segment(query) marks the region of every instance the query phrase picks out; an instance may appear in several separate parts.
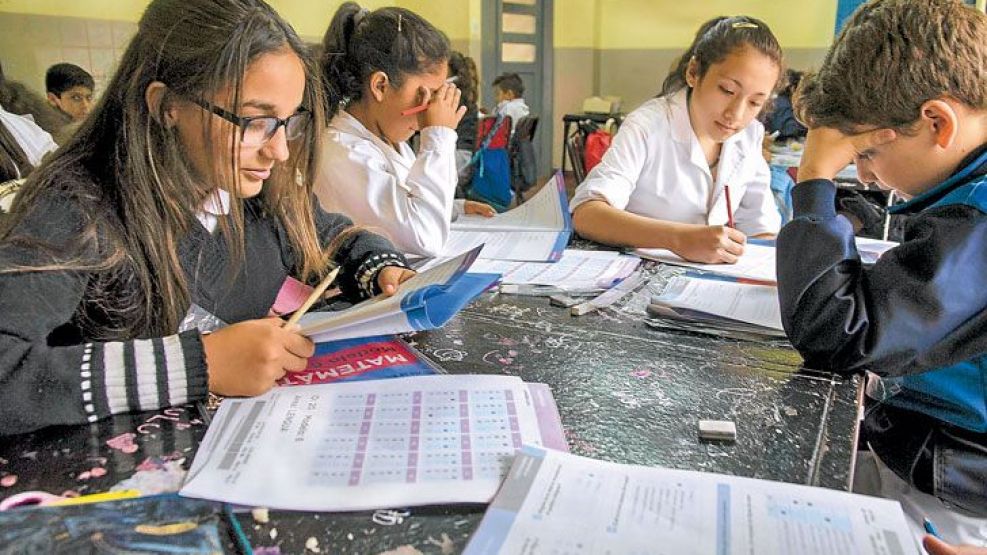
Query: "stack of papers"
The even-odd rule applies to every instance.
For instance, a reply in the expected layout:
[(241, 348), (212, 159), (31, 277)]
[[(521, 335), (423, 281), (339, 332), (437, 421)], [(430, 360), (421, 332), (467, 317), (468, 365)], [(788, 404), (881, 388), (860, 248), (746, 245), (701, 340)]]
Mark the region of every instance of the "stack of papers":
[(649, 314), (658, 318), (689, 321), (696, 325), (689, 331), (702, 331), (703, 327), (708, 327), (765, 336), (784, 337), (777, 287), (740, 283), (732, 279), (693, 275), (685, 275), (671, 278), (662, 294), (653, 298), (648, 310)]
[(482, 375), (433, 375), (385, 380), (275, 388), (262, 396), (248, 399), (226, 399), (216, 414), (197, 453), (180, 495), (242, 504), (292, 510), (347, 511), (444, 503), (489, 502), (502, 482), (517, 451), (526, 443), (565, 450), (566, 446), (556, 406), (547, 385), (523, 383), (518, 377)]
[(470, 251), (448, 260), (427, 271), (421, 272), (402, 284), (392, 297), (378, 296), (342, 311), (308, 313), (300, 319), (301, 332), (318, 342), (412, 332), (437, 328), (445, 324), (460, 310), (499, 279), (500, 275), (466, 273), (482, 249), (482, 245)]
[(483, 244), (480, 258), (502, 260), (552, 262), (560, 259), (572, 233), (572, 224), (564, 182), (560, 172), (556, 172), (555, 176), (533, 197), (518, 207), (490, 218), (466, 215), (462, 216), (452, 223), (450, 236), (445, 247), (443, 257), (455, 256)]
[(640, 265), (640, 259), (635, 256), (624, 255), (614, 251), (595, 251), (566, 249), (558, 262), (548, 263), (503, 261), (480, 259), (471, 268), (471, 272), (477, 272), (502, 275), (501, 285), (535, 286), (552, 288), (557, 292), (578, 292), (597, 293), (610, 288), (631, 274)]
[(861, 555), (920, 554), (900, 505), (895, 501), (806, 486), (716, 474), (627, 465), (589, 459), (526, 445), (514, 462), (509, 475), (463, 553), (470, 555), (509, 553), (656, 553), (709, 555), (744, 554), (791, 554), (808, 555), (857, 554)]

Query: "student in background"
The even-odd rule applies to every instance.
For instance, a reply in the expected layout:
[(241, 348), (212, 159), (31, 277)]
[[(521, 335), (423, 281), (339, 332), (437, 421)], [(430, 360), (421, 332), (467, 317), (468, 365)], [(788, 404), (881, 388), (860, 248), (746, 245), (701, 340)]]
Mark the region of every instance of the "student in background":
[[(316, 191), (323, 208), (349, 215), (356, 223), (384, 231), (403, 252), (423, 256), (440, 256), (450, 233), (450, 221), (461, 212), (486, 214), (489, 207), (480, 203), (454, 200), (457, 182), (455, 129), (468, 108), (460, 105), (461, 93), (455, 84), (448, 82), (450, 50), (446, 36), (417, 14), (402, 8), (383, 8), (370, 12), (349, 1), (339, 7), (323, 39), (323, 71), (330, 117)], [(416, 131), (421, 131), (420, 152), (416, 155), (406, 142)], [(425, 104), (427, 109), (413, 113), (407, 112)]]
[(530, 111), (523, 98), (524, 86), (521, 77), (516, 73), (504, 73), (493, 80), (494, 97), (497, 104), (494, 115), (510, 116), (512, 123), (512, 135), (517, 125), (520, 119), (529, 115)]
[(54, 138), (56, 143), (63, 143), (68, 137), (67, 133), (72, 122), (70, 117), (51, 106), (42, 95), (20, 82), (8, 79), (4, 76), (2, 65), (0, 63), (0, 106), (9, 113), (24, 116), (32, 121)]
[(92, 76), (82, 68), (76, 65), (68, 63), (62, 63), (51, 66), (47, 71), (45, 80), (48, 101), (51, 105), (67, 115), (75, 122), (79, 122), (85, 118), (92, 109), (95, 84)]
[(111, 90), (71, 140), (29, 178), (0, 231), (0, 436), (54, 425), (92, 422), (114, 413), (152, 409), (205, 399), (207, 391), (236, 396), (263, 394), (287, 371), (304, 369), (314, 344), (278, 319), (266, 317), (287, 275), (313, 284), (328, 272), (330, 262), (341, 267), (338, 285), (353, 300), (392, 291), (412, 273), (386, 240), (352, 226), (347, 218), (320, 211), (311, 192), (324, 104), (314, 61), (293, 29), (261, 0), (154, 0), (147, 8), (107, 90)]
[[(11, 113), (0, 102), (0, 183), (27, 177), (35, 167), (39, 165), (43, 157), (50, 152), (54, 151), (57, 147), (50, 134), (43, 130), (29, 117)], [(6, 89), (6, 80), (0, 65), (0, 90)]]
[[(859, 456), (858, 462), (876, 465), (871, 480), (855, 480), (855, 490), (899, 500), (918, 532), (924, 517), (930, 518), (948, 541), (984, 545), (987, 509), (987, 295), (983, 277), (987, 271), (987, 85), (982, 72), (987, 63), (987, 15), (956, 0), (877, 0), (863, 5), (852, 16), (829, 51), (817, 76), (806, 77), (797, 109), (810, 128), (793, 195), (795, 217), (778, 236), (778, 284), (783, 323), (791, 341), (810, 367), (848, 374), (867, 370), (881, 377), (869, 380), (861, 440), (874, 456)], [(862, 265), (848, 220), (836, 214), (834, 176), (854, 159), (861, 179), (894, 189), (910, 200), (895, 210), (910, 215), (901, 245), (886, 252), (874, 265)]]
[(803, 140), (808, 130), (795, 118), (792, 103), (792, 97), (803, 76), (802, 72), (788, 69), (785, 76), (785, 86), (773, 100), (770, 112), (766, 114), (764, 120), (766, 134), (776, 134), (773, 140), (780, 141), (795, 140)]
[(449, 77), (456, 77), (456, 83), (461, 92), (461, 105), (466, 107), (466, 111), (457, 128), (456, 159), (457, 170), (461, 182), (467, 175), (470, 161), (476, 148), (478, 117), (478, 90), (479, 86), (477, 69), (474, 61), (469, 57), (457, 51), (453, 51), (450, 56), (449, 63)]
[[(770, 99), (782, 70), (782, 53), (777, 40), (763, 21), (744, 16), (714, 18), (701, 26), (693, 42), (665, 80), (659, 96), (643, 104), (625, 119), (604, 157), (579, 186), (571, 203), (575, 228), (584, 237), (610, 245), (669, 249), (687, 260), (709, 263), (734, 263), (743, 252), (747, 236), (770, 237), (778, 231), (781, 220), (770, 189), (770, 170), (762, 155), (763, 125), (755, 118)], [(727, 226), (732, 215), (736, 227)]]

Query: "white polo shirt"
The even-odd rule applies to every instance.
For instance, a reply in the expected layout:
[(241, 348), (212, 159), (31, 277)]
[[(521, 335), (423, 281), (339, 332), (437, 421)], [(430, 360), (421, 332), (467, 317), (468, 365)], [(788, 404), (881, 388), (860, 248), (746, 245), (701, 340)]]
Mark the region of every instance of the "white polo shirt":
[(736, 228), (750, 236), (766, 233), (777, 233), (782, 222), (770, 190), (770, 169), (760, 153), (764, 133), (762, 124), (755, 120), (723, 143), (715, 182), (697, 137), (691, 126), (687, 106), (686, 89), (670, 96), (649, 100), (627, 116), (602, 160), (579, 186), (570, 205), (574, 209), (588, 200), (604, 200), (614, 207), (659, 220), (705, 225), (725, 225), (728, 219), (723, 185), (728, 183)]
[(0, 119), (23, 150), (32, 166), (37, 167), (41, 162), (45, 154), (55, 150), (57, 146), (50, 134), (45, 131), (36, 124), (31, 116), (14, 114), (5, 110), (0, 105)]
[(463, 201), (453, 199), (458, 179), (455, 154), (457, 135), (455, 130), (439, 126), (427, 127), (421, 130), (420, 150), (417, 156), (407, 143), (401, 143), (396, 150), (368, 130), (353, 116), (343, 109), (330, 122), (325, 136), (321, 166), (315, 182), (315, 191), (323, 210), (345, 214), (356, 223), (386, 236), (405, 254), (432, 257), (441, 255), (450, 232), (451, 223), (463, 210)]

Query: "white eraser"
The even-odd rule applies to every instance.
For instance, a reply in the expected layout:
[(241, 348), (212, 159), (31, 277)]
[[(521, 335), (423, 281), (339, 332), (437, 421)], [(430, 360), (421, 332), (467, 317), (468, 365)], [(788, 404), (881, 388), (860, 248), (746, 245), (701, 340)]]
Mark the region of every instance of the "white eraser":
[(731, 421), (699, 420), (699, 435), (701, 439), (720, 440), (724, 440), (735, 441), (737, 432), (735, 423)]

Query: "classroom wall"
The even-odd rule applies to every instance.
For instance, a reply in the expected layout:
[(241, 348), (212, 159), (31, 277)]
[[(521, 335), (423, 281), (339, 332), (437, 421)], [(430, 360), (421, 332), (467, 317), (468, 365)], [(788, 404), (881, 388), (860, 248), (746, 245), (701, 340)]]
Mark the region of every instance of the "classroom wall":
[[(816, 67), (821, 62), (832, 39), (836, 12), (836, 0), (801, 0), (796, 4), (771, 0), (706, 0), (702, 2), (683, 2), (679, 0), (563, 0), (555, 3), (555, 95), (557, 120), (562, 114), (580, 111), (583, 98), (593, 95), (612, 95), (621, 97), (625, 113), (656, 94), (667, 72), (689, 44), (701, 23), (717, 15), (750, 15), (766, 21), (780, 41), (790, 67), (801, 69)], [(558, 165), (561, 155), (561, 120), (556, 125), (554, 157)]]
[[(44, 88), (44, 72), (52, 64), (65, 61), (79, 65), (94, 74), (99, 93), (136, 29), (136, 24), (150, 0), (0, 0), (0, 58), (8, 78), (22, 81), (42, 92)], [(471, 14), (479, 15), (479, 2), (466, 3), (460, 0), (363, 0), (360, 4), (370, 9), (390, 5), (405, 7), (425, 17), (448, 35), (454, 49), (471, 53), (471, 39), (475, 42), (475, 57), (479, 56), (478, 27), (475, 37), (471, 37)], [(333, 14), (343, 0), (318, 1), (306, 0), (270, 0), (270, 4), (290, 22), (305, 40), (318, 43)]]

